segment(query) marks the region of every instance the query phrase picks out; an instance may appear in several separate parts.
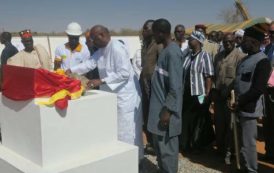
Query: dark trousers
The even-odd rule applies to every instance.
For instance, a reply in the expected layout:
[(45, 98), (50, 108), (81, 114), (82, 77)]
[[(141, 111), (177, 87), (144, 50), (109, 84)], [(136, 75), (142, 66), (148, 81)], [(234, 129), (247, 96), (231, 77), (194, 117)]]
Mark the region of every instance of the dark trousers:
[(177, 173), (178, 169), (178, 161), (179, 147), (179, 143), (178, 136), (173, 137), (169, 137), (167, 132), (165, 136), (161, 136), (154, 134), (152, 135), (154, 147), (157, 157), (158, 164), (161, 173)]
[(205, 147), (211, 143), (215, 138), (213, 129), (208, 110), (208, 104), (200, 104), (198, 100), (197, 96), (192, 96), (185, 94), (184, 97), (183, 109), (182, 114), (182, 132), (180, 137), (180, 141), (181, 149), (185, 151), (188, 151), (194, 149), (201, 149)]
[(150, 144), (152, 144), (152, 137), (151, 133), (147, 130), (148, 117), (149, 111), (150, 99), (151, 85), (151, 81), (143, 78), (142, 73), (139, 81), (141, 89), (142, 95), (142, 103), (143, 119), (144, 123), (143, 126), (143, 130), (146, 135), (147, 139), (147, 142)]
[(266, 115), (263, 120), (264, 136), (265, 141), (265, 145), (266, 155), (272, 157), (274, 157), (274, 88), (269, 88), (268, 90), (268, 94), (265, 95), (265, 99)]
[(227, 101), (224, 99), (216, 101), (215, 104), (215, 111), (214, 122), (215, 126), (216, 142), (217, 146), (219, 151), (224, 152), (224, 153), (231, 152), (231, 148), (233, 147), (233, 137), (231, 119), (231, 113), (227, 105)]

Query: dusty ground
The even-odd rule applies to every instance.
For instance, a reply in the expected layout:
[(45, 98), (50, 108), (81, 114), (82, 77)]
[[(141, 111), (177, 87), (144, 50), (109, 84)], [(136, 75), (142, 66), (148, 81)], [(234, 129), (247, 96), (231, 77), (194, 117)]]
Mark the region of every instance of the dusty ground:
[[(180, 157), (179, 166), (179, 173), (231, 173), (235, 172), (235, 160), (231, 161), (233, 162), (232, 166), (225, 166), (223, 158), (212, 148), (210, 147), (203, 152), (204, 153), (196, 154), (190, 154), (184, 155), (184, 156), (180, 154), (179, 159)], [(157, 173), (156, 159), (155, 156), (146, 155), (145, 158), (143, 171), (139, 173)], [(272, 163), (263, 162), (259, 160), (259, 173), (274, 173), (274, 164)], [(258, 140), (257, 145), (258, 157), (262, 156), (265, 152), (264, 147), (264, 142)]]

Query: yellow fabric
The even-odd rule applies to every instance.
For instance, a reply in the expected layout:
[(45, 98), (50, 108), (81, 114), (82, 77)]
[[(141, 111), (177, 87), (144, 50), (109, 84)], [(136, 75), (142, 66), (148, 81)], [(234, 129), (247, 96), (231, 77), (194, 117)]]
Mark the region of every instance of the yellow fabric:
[(53, 95), (46, 101), (39, 101), (35, 104), (42, 105), (50, 106), (52, 105), (58, 100), (65, 98), (66, 96), (70, 96), (72, 100), (80, 98), (84, 90), (84, 88), (82, 85), (81, 88), (79, 91), (72, 93), (71, 94), (68, 90), (64, 90), (66, 89), (61, 90)]
[[(79, 43), (75, 49), (74, 50), (74, 51), (79, 52), (81, 52), (82, 48), (82, 45)], [(66, 43), (65, 46), (67, 49), (71, 50), (68, 43)]]
[(66, 76), (65, 71), (63, 69), (59, 68), (53, 72), (56, 72), (54, 73), (61, 75)]

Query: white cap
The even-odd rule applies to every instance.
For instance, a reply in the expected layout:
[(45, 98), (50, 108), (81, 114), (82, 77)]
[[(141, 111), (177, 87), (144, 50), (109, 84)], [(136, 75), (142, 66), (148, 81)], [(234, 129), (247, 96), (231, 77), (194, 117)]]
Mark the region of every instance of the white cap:
[(240, 29), (239, 29), (235, 32), (235, 36), (238, 37), (243, 37), (244, 35), (244, 30)]
[(80, 25), (78, 24), (79, 23), (74, 22), (70, 23), (67, 27), (67, 28), (65, 32), (69, 35), (76, 36), (80, 36), (82, 34), (82, 30)]

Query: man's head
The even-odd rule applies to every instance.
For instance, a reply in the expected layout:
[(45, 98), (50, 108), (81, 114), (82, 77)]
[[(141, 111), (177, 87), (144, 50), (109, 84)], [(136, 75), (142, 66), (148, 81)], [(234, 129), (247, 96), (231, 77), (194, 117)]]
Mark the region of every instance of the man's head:
[(237, 46), (240, 46), (242, 42), (244, 33), (244, 30), (240, 29), (239, 28), (236, 32), (235, 30), (235, 41)]
[(85, 33), (86, 44), (88, 48), (89, 48), (93, 47), (93, 43), (90, 39), (90, 32), (88, 29)]
[(201, 49), (202, 46), (205, 39), (205, 37), (203, 33), (204, 32), (197, 31), (193, 31), (190, 37), (189, 38), (189, 42), (188, 42), (190, 49), (194, 50)]
[(65, 32), (67, 33), (68, 39), (68, 43), (71, 50), (73, 50), (77, 47), (79, 43), (79, 39), (82, 34), (82, 30), (80, 25), (78, 23), (74, 22), (70, 23), (67, 27), (67, 28)]
[(182, 42), (183, 40), (184, 42), (185, 36), (185, 29), (184, 25), (179, 24), (179, 25), (176, 26), (174, 30), (174, 33), (176, 41)]
[(195, 30), (198, 31), (202, 32), (205, 36), (206, 34), (206, 26), (202, 24), (198, 24), (196, 25), (195, 26)]
[(30, 52), (34, 49), (33, 44), (33, 40), (31, 31), (28, 29), (25, 30), (21, 31), (20, 30), (19, 34), (21, 38), (21, 41), (25, 48), (25, 51)]
[(245, 31), (242, 42), (241, 47), (244, 53), (251, 54), (252, 54), (256, 53), (260, 51), (260, 47), (262, 42), (264, 39), (264, 33), (258, 30), (254, 27), (248, 27), (250, 28), (246, 28)]
[(233, 34), (231, 33), (229, 33), (225, 35), (223, 39), (223, 43), (224, 49), (226, 53), (230, 53), (235, 47), (235, 38)]
[(220, 43), (223, 39), (224, 37), (224, 33), (222, 31), (218, 31), (217, 34), (217, 42)]
[(272, 21), (271, 25), (270, 23), (269, 33), (270, 39), (273, 44), (274, 42), (274, 21)]
[(216, 31), (211, 31), (208, 35), (208, 39), (211, 41), (216, 42), (218, 42), (218, 32)]
[(92, 27), (90, 31), (90, 39), (93, 43), (96, 48), (101, 48), (106, 47), (110, 40), (110, 33), (108, 29), (104, 26), (100, 25), (95, 25), (97, 26)]
[(11, 42), (11, 37), (12, 39), (11, 33), (7, 32), (3, 32), (0, 37), (1, 44), (4, 44), (8, 42)]
[(264, 44), (262, 46), (266, 47), (267, 45), (271, 43), (271, 42), (269, 34), (265, 33), (264, 32), (264, 36), (265, 36), (262, 44)]
[(171, 29), (171, 25), (168, 20), (164, 19), (157, 19), (153, 24), (152, 28), (154, 37), (156, 42), (159, 44), (160, 43), (165, 43), (170, 37)]
[(153, 35), (152, 28), (152, 26), (154, 22), (154, 20), (150, 20), (152, 19), (148, 20), (144, 23), (142, 30), (142, 36), (144, 41), (152, 39)]

